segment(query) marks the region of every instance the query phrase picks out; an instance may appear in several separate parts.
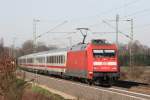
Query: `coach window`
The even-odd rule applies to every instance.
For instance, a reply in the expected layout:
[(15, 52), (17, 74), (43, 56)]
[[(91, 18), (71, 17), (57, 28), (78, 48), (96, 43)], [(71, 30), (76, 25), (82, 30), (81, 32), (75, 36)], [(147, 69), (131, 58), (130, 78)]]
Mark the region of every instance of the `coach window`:
[(59, 62), (59, 56), (57, 56), (57, 65)]
[(51, 56), (47, 57), (49, 58), (49, 62), (47, 63), (51, 63)]
[(60, 56), (58, 56), (58, 65), (60, 62)]
[(61, 64), (61, 58), (60, 57), (62, 56), (59, 56), (59, 64)]
[(57, 56), (55, 56), (55, 63), (57, 63)]
[(60, 64), (62, 64), (62, 54), (60, 57)]
[(47, 58), (47, 63), (51, 63), (51, 60), (49, 55)]
[(48, 55), (47, 59), (47, 63), (49, 63), (50, 59)]
[(45, 58), (43, 57), (42, 56), (43, 62), (42, 63), (46, 62), (45, 61)]
[(61, 56), (59, 56), (59, 62), (61, 65)]
[(57, 56), (55, 56), (55, 63), (57, 63)]
[(52, 56), (50, 56), (49, 59), (50, 59), (50, 63), (52, 63)]
[(22, 63), (24, 63), (24, 60), (22, 58)]
[(60, 57), (60, 62), (62, 65), (62, 54)]
[(22, 59), (23, 64), (24, 63), (24, 59)]
[(63, 63), (63, 56), (61, 56), (61, 63)]
[(49, 62), (49, 57), (46, 57), (47, 61), (48, 64)]
[(63, 62), (63, 56), (61, 54), (61, 65)]
[(50, 59), (50, 63), (52, 63), (52, 56), (50, 56), (49, 59)]
[(54, 64), (56, 61), (56, 56), (54, 56)]
[(58, 56), (57, 57), (57, 62), (56, 63), (60, 62), (59, 61)]
[(21, 63), (23, 63), (23, 59), (21, 59)]
[(60, 56), (58, 56), (58, 62), (60, 65)]
[(51, 63), (51, 56), (49, 56), (49, 63)]
[(65, 57), (63, 55), (62, 57), (62, 63), (66, 62), (65, 61)]
[(30, 63), (33, 63), (33, 59), (31, 57), (30, 59)]
[(49, 55), (48, 59), (48, 63), (50, 63), (50, 59), (51, 60)]
[(49, 58), (49, 63), (51, 63), (51, 56), (47, 57)]
[(56, 63), (56, 56), (54, 56), (54, 63)]
[(46, 62), (45, 61), (44, 57), (42, 57), (42, 63)]
[(47, 63), (50, 63), (50, 56), (48, 56), (47, 59)]
[(53, 57), (55, 56), (52, 56), (53, 60), (52, 63), (54, 63), (55, 58)]
[(63, 60), (64, 62), (64, 58), (62, 54), (62, 63), (64, 63)]
[(52, 64), (54, 61), (54, 57), (52, 56), (51, 55), (52, 59)]
[(55, 56), (53, 56), (53, 63), (55, 63)]
[(20, 58), (19, 63), (22, 63), (22, 59), (21, 60)]
[(53, 63), (55, 63), (55, 56), (53, 56)]
[(53, 63), (53, 57), (51, 56), (50, 55), (51, 59), (51, 63)]
[(41, 58), (38, 58), (38, 63), (41, 63)]
[(57, 63), (57, 56), (55, 56), (56, 58), (55, 59), (55, 63)]
[(63, 65), (63, 54), (61, 57), (61, 62)]
[(49, 57), (47, 57), (47, 63), (49, 63)]
[(59, 56), (57, 56), (57, 65), (59, 62)]
[(57, 56), (57, 65), (59, 62), (59, 56)]
[(42, 61), (41, 57), (40, 59), (39, 57), (39, 63), (43, 62)]
[(23, 59), (21, 59), (21, 63), (23, 63)]
[(57, 56), (57, 65), (59, 62), (59, 56)]

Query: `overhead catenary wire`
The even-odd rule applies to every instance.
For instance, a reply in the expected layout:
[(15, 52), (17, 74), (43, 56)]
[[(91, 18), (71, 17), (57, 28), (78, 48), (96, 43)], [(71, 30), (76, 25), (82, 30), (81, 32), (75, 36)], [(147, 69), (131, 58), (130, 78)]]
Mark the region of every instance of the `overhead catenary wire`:
[[(130, 39), (132, 38), (128, 35), (119, 30), (117, 31), (122, 34), (128, 38), (130, 38)], [(107, 22), (103, 20), (102, 21), (110, 27), (114, 29), (116, 28)]]
[(123, 5), (119, 6), (118, 7), (109, 9), (110, 10), (103, 11), (100, 13), (96, 15), (87, 17), (77, 18), (72, 19), (69, 21), (75, 21), (83, 19), (96, 18), (94, 17), (98, 18), (100, 15), (104, 15), (112, 13), (114, 11), (119, 10), (132, 5), (137, 3), (142, 0), (134, 0), (132, 1), (131, 1)]
[(119, 10), (125, 7), (131, 6), (131, 5), (136, 3), (140, 1), (141, 0), (133, 0), (135, 1), (131, 1), (119, 7), (117, 7), (113, 9), (113, 8), (107, 11), (103, 12), (102, 13), (102, 14), (106, 14), (110, 13), (115, 10), (118, 10), (119, 8)]
[(40, 38), (42, 36), (51, 32), (61, 26), (68, 22), (69, 21), (63, 21), (63, 22), (57, 25), (48, 31), (41, 34), (36, 37), (36, 38)]
[[(109, 11), (106, 11), (106, 12), (109, 12), (111, 10), (111, 11), (124, 8), (126, 6), (126, 7), (136, 3), (140, 1), (140, 0), (134, 0), (134, 1), (131, 1), (119, 7), (117, 7), (117, 8), (111, 9)], [(139, 13), (139, 12), (136, 12), (132, 15)], [(66, 33), (66, 32), (58, 32), (58, 33)], [(57, 32), (50, 32), (50, 33), (57, 33)], [(95, 33), (102, 33), (102, 32), (95, 32)], [(72, 32), (68, 32), (68, 33), (72, 33)], [(111, 33), (111, 32), (107, 32), (107, 33)], [(105, 12), (103, 12), (103, 15)], [(49, 32), (46, 32), (45, 34)], [(106, 33), (106, 32), (103, 32)], [(74, 33), (74, 32), (73, 32)], [(124, 35), (125, 35), (125, 34)]]
[(142, 13), (149, 12), (150, 12), (150, 8), (148, 8), (138, 11), (132, 13), (127, 15), (128, 16), (134, 16)]

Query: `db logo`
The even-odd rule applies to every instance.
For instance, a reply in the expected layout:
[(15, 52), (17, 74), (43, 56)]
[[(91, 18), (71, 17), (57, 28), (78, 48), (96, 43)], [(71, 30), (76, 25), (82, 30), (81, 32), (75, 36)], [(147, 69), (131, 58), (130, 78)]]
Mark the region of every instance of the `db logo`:
[(106, 62), (102, 62), (102, 65), (107, 65), (109, 63)]

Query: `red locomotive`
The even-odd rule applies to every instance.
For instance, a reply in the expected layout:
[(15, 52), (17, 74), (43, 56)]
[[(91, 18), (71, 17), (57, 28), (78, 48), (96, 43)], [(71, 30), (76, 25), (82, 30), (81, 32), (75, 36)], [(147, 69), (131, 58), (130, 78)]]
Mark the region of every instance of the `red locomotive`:
[(80, 79), (85, 80), (91, 84), (92, 82), (107, 83), (111, 84), (112, 82), (113, 81), (118, 79), (119, 77), (118, 55), (116, 44), (110, 44), (108, 43), (104, 40), (92, 40), (91, 43), (85, 44), (82, 43), (71, 47), (72, 48), (66, 49), (51, 50), (49, 51), (31, 54), (20, 57), (19, 57), (18, 61), (20, 66), (27, 69), (34, 69), (56, 75), (60, 75), (68, 77), (74, 77)]

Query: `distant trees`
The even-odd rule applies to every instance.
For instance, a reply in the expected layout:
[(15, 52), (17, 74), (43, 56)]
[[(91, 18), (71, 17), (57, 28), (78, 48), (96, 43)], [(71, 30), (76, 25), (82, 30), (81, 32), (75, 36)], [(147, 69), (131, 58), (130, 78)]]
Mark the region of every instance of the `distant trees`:
[[(130, 49), (132, 46), (132, 64), (136, 66), (150, 66), (150, 48), (147, 46), (143, 45), (137, 40), (135, 40), (131, 45), (131, 42), (130, 42), (127, 44), (120, 44), (119, 47), (119, 62), (121, 66), (129, 66), (130, 62)], [(20, 56), (32, 53), (34, 53), (34, 49), (34, 45), (32, 40), (28, 40), (24, 42), (21, 48), (17, 49), (17, 56)], [(38, 41), (37, 46), (35, 51), (38, 52), (50, 50), (55, 49), (57, 49), (57, 47), (53, 45), (46, 46), (43, 42), (39, 42)]]
[[(119, 62), (120, 66), (129, 66), (130, 62), (130, 53), (129, 51), (132, 46), (132, 58), (133, 58), (132, 61), (133, 63), (132, 64), (136, 66), (150, 66), (150, 48), (148, 46), (142, 45), (139, 41), (135, 40), (132, 44), (133, 45), (131, 45), (130, 41), (128, 44), (120, 44), (119, 47)], [(2, 53), (2, 51), (8, 52), (10, 56), (11, 54), (12, 56), (12, 52), (15, 52), (16, 57), (22, 56), (28, 54), (34, 53), (34, 45), (32, 40), (28, 40), (24, 42), (20, 48), (15, 48), (15, 50), (11, 50), (13, 49), (9, 47), (4, 47), (3, 37), (2, 39), (1, 37), (0, 42), (0, 56)], [(36, 47), (35, 50), (37, 52), (45, 51), (50, 50), (57, 49), (58, 47), (54, 45), (50, 45), (48, 46), (43, 43), (43, 42), (38, 42)]]
[(34, 46), (36, 45), (34, 45), (32, 40), (28, 40), (23, 43), (21, 48), (17, 49), (17, 56), (20, 56), (33, 53), (36, 52), (47, 51), (48, 50), (57, 49), (57, 47), (53, 45), (47, 46), (42, 42), (38, 42), (35, 49)]
[(130, 55), (129, 51), (132, 46), (132, 62), (133, 62), (132, 64), (136, 66), (150, 66), (150, 48), (146, 46), (141, 44), (140, 42), (136, 40), (136, 41), (133, 42), (131, 46), (131, 43), (127, 44), (128, 45), (120, 44), (119, 49), (119, 62), (121, 66), (129, 66), (130, 59)]
[(0, 55), (3, 51), (3, 38), (1, 38), (0, 41)]

